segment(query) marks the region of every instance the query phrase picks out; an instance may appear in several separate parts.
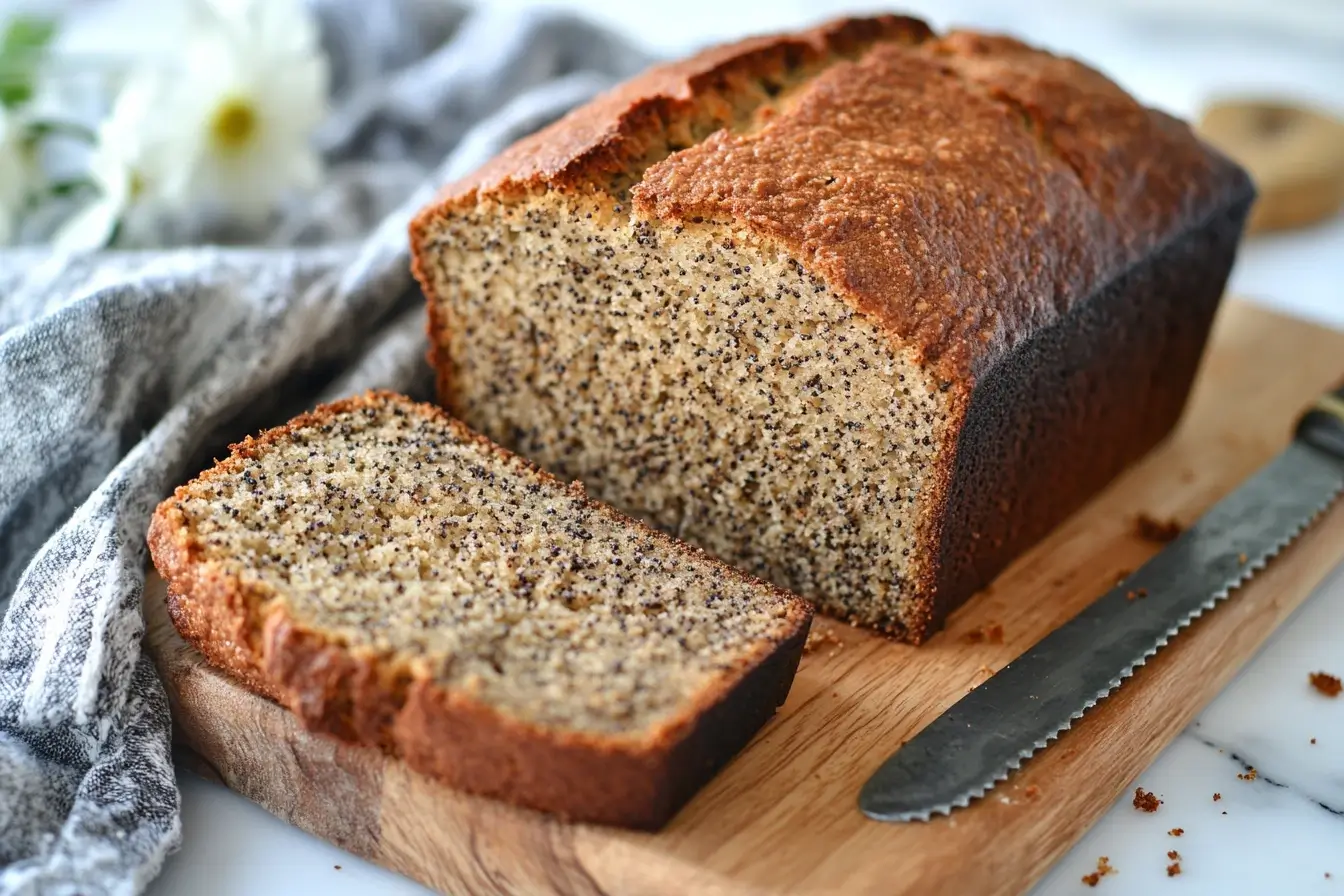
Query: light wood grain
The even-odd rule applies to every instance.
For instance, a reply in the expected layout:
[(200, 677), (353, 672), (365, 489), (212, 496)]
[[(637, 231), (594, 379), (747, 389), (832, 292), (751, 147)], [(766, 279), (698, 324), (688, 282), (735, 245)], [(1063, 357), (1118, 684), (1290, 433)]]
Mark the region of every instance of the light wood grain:
[[(162, 607), (162, 589), (147, 591), (148, 645), (167, 681), (179, 737), (230, 786), (296, 825), (436, 888), (458, 894), (510, 893), (657, 894), (1020, 892), (1037, 879), (1122, 792), (1344, 555), (1344, 509), (1337, 507), (1233, 598), (1186, 630), (1116, 693), (983, 801), (934, 822), (898, 825), (869, 822), (855, 808), (859, 786), (890, 752), (978, 682), (1072, 615), (1158, 548), (1134, 535), (1133, 519), (1140, 511), (1190, 521), (1285, 445), (1296, 412), (1344, 372), (1344, 336), (1231, 301), (1219, 317), (1210, 351), (1184, 421), (1172, 438), (1029, 553), (952, 618), (946, 631), (917, 649), (821, 619), (814, 628), (833, 637), (805, 657), (788, 702), (752, 743), (663, 832), (652, 835), (557, 823), (540, 815), (452, 792), (371, 750), (352, 748), (304, 733), (286, 711), (245, 691), (209, 667), (177, 637)], [(1003, 626), (1004, 643), (967, 643), (969, 633), (996, 623)]]

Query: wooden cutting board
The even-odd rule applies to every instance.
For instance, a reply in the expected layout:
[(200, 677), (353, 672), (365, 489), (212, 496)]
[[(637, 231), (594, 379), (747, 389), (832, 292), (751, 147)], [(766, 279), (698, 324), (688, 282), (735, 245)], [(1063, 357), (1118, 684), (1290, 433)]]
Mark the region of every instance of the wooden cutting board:
[[(292, 824), (440, 890), (457, 894), (557, 892), (582, 894), (915, 893), (1017, 893), (1027, 888), (1081, 836), (1344, 555), (1344, 509), (1338, 506), (1233, 599), (1192, 625), (1110, 698), (981, 802), (933, 822), (895, 825), (868, 821), (855, 806), (860, 785), (888, 754), (956, 699), (1067, 618), (1159, 548), (1135, 533), (1136, 514), (1190, 521), (1283, 446), (1296, 413), (1344, 372), (1344, 335), (1233, 301), (1225, 305), (1186, 417), (1176, 434), (954, 615), (946, 631), (918, 649), (819, 618), (819, 640), (803, 661), (787, 703), (746, 749), (661, 832), (653, 835), (559, 823), (540, 815), (452, 792), (372, 750), (347, 746), (303, 732), (288, 713), (215, 672), (175, 635), (162, 604), (162, 582), (147, 591), (148, 645), (163, 674), (173, 706), (176, 736), (230, 786)], [(1003, 642), (972, 634), (1002, 626)]]

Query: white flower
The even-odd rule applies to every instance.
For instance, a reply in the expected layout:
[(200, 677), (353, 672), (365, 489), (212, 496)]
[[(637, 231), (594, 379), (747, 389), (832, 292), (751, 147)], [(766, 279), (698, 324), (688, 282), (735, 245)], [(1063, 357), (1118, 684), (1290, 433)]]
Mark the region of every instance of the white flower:
[(98, 142), (89, 158), (88, 175), (100, 196), (69, 219), (55, 236), (57, 249), (72, 252), (92, 250), (107, 245), (119, 228), (134, 235), (154, 210), (158, 199), (154, 178), (165, 162), (164, 153), (168, 148), (155, 117), (155, 107), (162, 89), (160, 81), (153, 76), (142, 75), (132, 79), (119, 94), (110, 115), (98, 128)]
[(27, 166), (24, 159), (24, 150), (17, 122), (0, 105), (0, 245), (8, 244), (13, 237), (18, 215), (26, 198)]
[(252, 219), (265, 215), (288, 190), (315, 188), (321, 175), (321, 159), (310, 143), (311, 134), (327, 113), (328, 67), (319, 45), (316, 26), (306, 8), (295, 0), (199, 0), (192, 32), (184, 42), (181, 71), (169, 76), (155, 118), (166, 128), (161, 189), (162, 197), (178, 206), (204, 202)]

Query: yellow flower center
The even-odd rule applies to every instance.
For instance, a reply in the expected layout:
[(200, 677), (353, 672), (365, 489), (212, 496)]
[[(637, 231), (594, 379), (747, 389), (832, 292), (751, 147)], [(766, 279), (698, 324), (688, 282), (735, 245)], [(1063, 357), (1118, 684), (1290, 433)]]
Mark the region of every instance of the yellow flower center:
[(246, 98), (233, 97), (225, 100), (217, 107), (211, 120), (210, 129), (211, 136), (216, 146), (226, 152), (236, 152), (242, 149), (251, 141), (259, 126), (258, 116), (254, 105)]

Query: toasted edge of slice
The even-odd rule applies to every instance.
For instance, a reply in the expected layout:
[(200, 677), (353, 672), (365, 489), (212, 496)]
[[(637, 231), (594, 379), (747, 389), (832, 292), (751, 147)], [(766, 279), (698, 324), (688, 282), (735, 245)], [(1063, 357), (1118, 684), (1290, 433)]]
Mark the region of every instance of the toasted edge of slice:
[[(786, 698), (802, 654), (813, 611), (808, 603), (586, 497), (580, 483), (568, 485), (477, 434), (438, 408), (386, 392), (371, 392), (318, 407), (288, 423), (229, 447), (231, 454), (158, 505), (147, 534), (151, 557), (168, 586), (168, 612), (180, 634), (210, 661), (252, 690), (289, 707), (309, 729), (353, 743), (379, 747), (403, 758), (410, 767), (464, 791), (487, 795), (575, 820), (648, 829), (659, 828), (744, 745)], [(667, 547), (776, 594), (789, 603), (791, 629), (775, 643), (762, 642), (735, 667), (666, 719), (637, 735), (607, 735), (546, 727), (505, 715), (482, 701), (416, 673), (406, 662), (382, 659), (296, 621), (275, 594), (239, 579), (204, 557), (176, 503), (197, 482), (238, 474), (245, 460), (288, 438), (295, 430), (323, 423), (338, 414), (397, 401), (447, 425), (457, 438), (474, 443), (518, 470), (570, 493), (613, 520), (636, 528)]]

